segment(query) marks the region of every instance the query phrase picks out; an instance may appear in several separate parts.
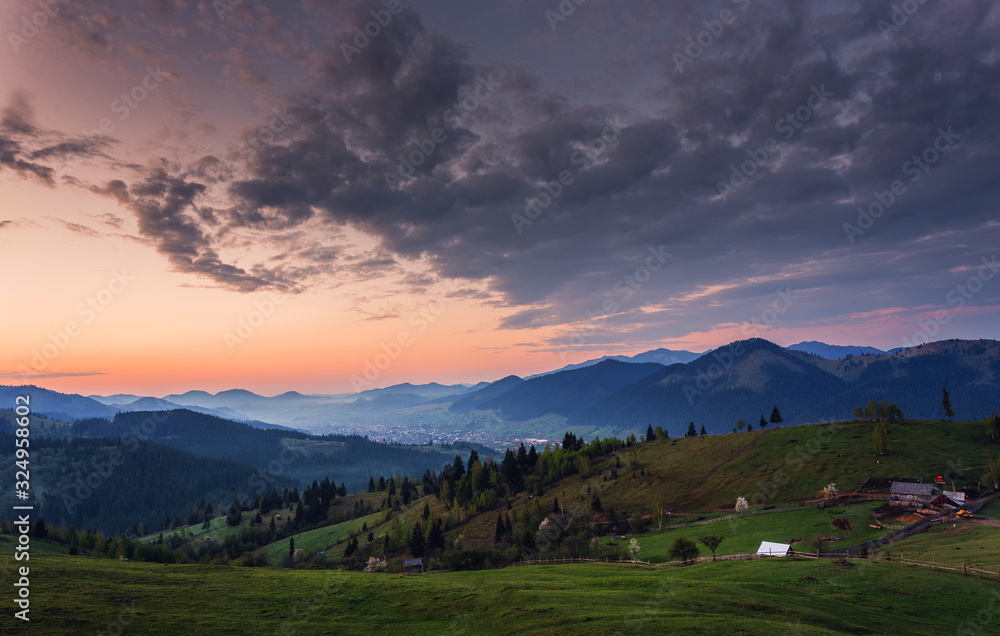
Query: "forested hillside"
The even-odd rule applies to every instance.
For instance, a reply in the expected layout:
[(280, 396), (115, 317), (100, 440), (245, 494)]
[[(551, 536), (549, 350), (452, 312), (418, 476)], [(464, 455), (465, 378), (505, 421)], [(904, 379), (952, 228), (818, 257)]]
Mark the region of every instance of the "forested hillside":
[(127, 437), (135, 435), (201, 456), (230, 459), (266, 469), (303, 483), (329, 478), (337, 483), (345, 483), (351, 491), (365, 488), (370, 476), (381, 474), (421, 474), (429, 468), (436, 469), (453, 458), (455, 454), (416, 447), (381, 444), (360, 436), (331, 435), (317, 436), (295, 431), (258, 429), (240, 423), (186, 410), (163, 412), (137, 412), (119, 413), (113, 420), (93, 419), (77, 421), (72, 428), (72, 436)]
[[(34, 514), (58, 525), (64, 522), (81, 530), (93, 529), (110, 534), (160, 529), (174, 522), (187, 524), (193, 506), (201, 499), (214, 503), (231, 502), (238, 494), (252, 492), (253, 477), (257, 472), (256, 467), (226, 459), (200, 457), (163, 445), (131, 438), (85, 438), (67, 439), (32, 437), (31, 442), (30, 484), (39, 504)], [(7, 511), (13, 503), (14, 464), (10, 461), (0, 473), (1, 502)], [(14, 448), (14, 435), (0, 431), (0, 448)], [(280, 489), (292, 483), (286, 477), (276, 476), (273, 484)]]
[(838, 361), (824, 359), (812, 354), (786, 349), (765, 340), (753, 339), (726, 345), (688, 364), (669, 366), (626, 387), (572, 417), (566, 423), (578, 432), (607, 428), (641, 433), (648, 425), (665, 427), (673, 436), (682, 435), (690, 421), (712, 433), (729, 432), (738, 418), (755, 426), (762, 414), (766, 419), (775, 405), (779, 407), (786, 425), (850, 418), (853, 407), (873, 399), (897, 403), (908, 418), (943, 418), (941, 406), (942, 390), (948, 387), (958, 419), (982, 419), (995, 409), (1000, 389), (1000, 343), (991, 340), (973, 341), (942, 341), (891, 354), (851, 356)]

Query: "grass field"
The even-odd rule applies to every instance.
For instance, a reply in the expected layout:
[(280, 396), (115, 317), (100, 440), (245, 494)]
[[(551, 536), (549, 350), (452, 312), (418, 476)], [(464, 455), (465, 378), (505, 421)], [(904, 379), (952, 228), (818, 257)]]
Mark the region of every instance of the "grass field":
[(1000, 520), (1000, 498), (993, 499), (988, 502), (978, 511), (977, 511), (975, 516), (980, 517), (984, 517), (989, 519)]
[[(954, 631), (967, 617), (992, 607), (984, 624), (994, 625), (1000, 610), (993, 595), (1000, 587), (996, 582), (882, 562), (856, 566), (804, 559), (709, 563), (681, 568), (647, 569), (599, 565), (537, 566), (502, 570), (401, 576), (335, 571), (299, 571), (265, 568), (162, 565), (69, 557), (38, 557), (31, 560), (31, 625), (4, 616), (0, 632), (7, 634), (78, 634), (100, 632), (146, 634), (245, 634), (249, 633), (354, 634), (393, 633), (424, 634), (584, 634), (677, 632), (691, 634), (833, 634), (837, 633), (936, 634)], [(11, 574), (0, 569), (0, 579), (9, 590)]]
[[(307, 554), (313, 554), (319, 551), (330, 551), (336, 548), (337, 541), (344, 541), (354, 534), (361, 533), (366, 523), (369, 528), (374, 528), (383, 521), (385, 513), (375, 513), (373, 514), (330, 526), (320, 528), (294, 535), (295, 547), (303, 549)], [(288, 554), (289, 539), (286, 538), (263, 547), (271, 563), (278, 564), (284, 556)], [(339, 547), (338, 555), (342, 555), (344, 547)], [(327, 553), (334, 557), (332, 552)]]
[[(814, 553), (808, 543), (816, 533), (826, 537), (839, 537), (840, 541), (830, 542), (827, 549), (846, 547), (883, 536), (886, 531), (880, 528), (873, 529), (869, 525), (871, 521), (870, 510), (881, 504), (877, 502), (862, 503), (826, 508), (756, 515), (734, 520), (725, 520), (700, 526), (674, 529), (635, 535), (640, 545), (640, 559), (658, 562), (673, 560), (669, 557), (670, 547), (676, 538), (684, 536), (697, 543), (699, 538), (708, 535), (721, 535), (726, 538), (719, 548), (717, 554), (756, 552), (761, 542), (765, 540), (780, 543), (786, 543), (793, 539), (801, 539), (805, 542), (793, 545), (793, 551)], [(835, 519), (847, 518), (852, 526), (851, 530), (837, 529), (830, 523)], [(700, 556), (710, 556), (712, 552), (698, 542)]]
[(995, 573), (1000, 567), (1000, 528), (996, 527), (958, 523), (954, 524), (949, 523), (937, 525), (921, 533), (892, 544), (891, 549), (893, 557), (898, 557), (901, 551), (905, 558), (938, 563), (953, 567), (961, 567), (963, 563), (977, 566), (981, 565)]
[[(46, 542), (36, 539), (32, 539), (30, 545), (30, 555), (68, 555), (70, 548), (65, 545)], [(18, 537), (14, 535), (0, 535), (0, 557), (11, 557), (15, 554)]]

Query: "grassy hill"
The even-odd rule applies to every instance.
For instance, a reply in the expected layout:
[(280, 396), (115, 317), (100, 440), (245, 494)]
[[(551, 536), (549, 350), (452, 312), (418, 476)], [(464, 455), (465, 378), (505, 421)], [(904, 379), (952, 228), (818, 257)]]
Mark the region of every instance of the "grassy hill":
[[(656, 562), (664, 562), (672, 560), (669, 556), (670, 547), (676, 538), (685, 537), (697, 543), (700, 556), (711, 556), (711, 551), (698, 542), (699, 538), (708, 535), (720, 535), (726, 538), (717, 551), (718, 555), (736, 553), (754, 553), (763, 541), (786, 543), (795, 540), (802, 541), (792, 546), (794, 551), (809, 553), (815, 552), (808, 542), (816, 533), (826, 537), (838, 537), (840, 541), (830, 542), (827, 547), (832, 550), (850, 546), (881, 537), (887, 532), (883, 528), (871, 528), (871, 509), (877, 507), (878, 503), (867, 502), (859, 504), (757, 515), (735, 520), (722, 520), (700, 526), (673, 528), (637, 535), (641, 550), (640, 559)], [(847, 519), (850, 524), (847, 529), (835, 527), (833, 521)]]
[(806, 634), (876, 633), (938, 634), (979, 625), (968, 621), (992, 602), (997, 582), (881, 562), (856, 567), (815, 560), (768, 560), (715, 563), (663, 570), (598, 565), (540, 566), (422, 576), (373, 575), (351, 572), (161, 565), (70, 557), (38, 557), (31, 560), (31, 624), (4, 619), (3, 634), (77, 634), (97, 631), (154, 634), (199, 633), (224, 634), (266, 633), (559, 634), (652, 633), (663, 631), (697, 634), (739, 633), (772, 634), (792, 632)]
[[(867, 561), (787, 559), (705, 563), (684, 567), (652, 568), (596, 564), (524, 567), (460, 572), (435, 571), (419, 576), (313, 569), (336, 566), (352, 536), (378, 555), (385, 534), (394, 536), (390, 571), (397, 571), (407, 548), (397, 537), (420, 521), (425, 503), (432, 518), (448, 519), (447, 544), (492, 549), (497, 508), (478, 513), (451, 508), (433, 495), (418, 498), (390, 515), (386, 509), (294, 535), (296, 545), (311, 557), (305, 569), (261, 568), (201, 565), (165, 565), (67, 556), (63, 547), (36, 542), (32, 557), (32, 632), (61, 633), (120, 630), (135, 633), (387, 633), (646, 633), (666, 630), (685, 633), (886, 633), (931, 634), (967, 629), (975, 633), (994, 624), (998, 582), (899, 564), (899, 549), (909, 558), (1000, 567), (1000, 528), (966, 522), (939, 526), (899, 542)], [(587, 517), (596, 532), (607, 534), (609, 516), (625, 519), (651, 514), (658, 499), (668, 526), (696, 520), (708, 523), (637, 534), (643, 560), (665, 561), (674, 538), (724, 534), (720, 553), (753, 551), (761, 541), (804, 539), (803, 552), (813, 534), (841, 537), (830, 550), (881, 536), (886, 532), (870, 526), (873, 502), (802, 508), (833, 480), (845, 495), (871, 478), (918, 478), (928, 481), (940, 473), (957, 487), (977, 487), (988, 457), (1000, 455), (1000, 445), (985, 440), (983, 423), (907, 421), (891, 424), (887, 454), (877, 457), (872, 449), (872, 423), (829, 423), (746, 433), (644, 442), (597, 459), (585, 470), (544, 486), (542, 496), (521, 492), (499, 508), (516, 519), (550, 515), (557, 498), (564, 514)], [(218, 518), (206, 533), (200, 526), (178, 529), (202, 542), (209, 532), (215, 544), (237, 536), (251, 521), (247, 512), (240, 526), (228, 527)], [(336, 514), (359, 508), (379, 510), (385, 492), (351, 494), (334, 504)], [(274, 565), (288, 555), (288, 536), (260, 548)], [(0, 542), (0, 582), (12, 576), (12, 542)], [(746, 518), (729, 519), (737, 495), (755, 504)], [(5, 620), (1, 633), (28, 633), (25, 626)], [(283, 507), (263, 516), (264, 524), (279, 513), (284, 524), (292, 511)], [(984, 518), (1000, 516), (1000, 502), (983, 509)], [(591, 507), (595, 492), (603, 503), (599, 511)], [(376, 539), (369, 545), (365, 526)], [(323, 549), (323, 560), (311, 558)]]
[[(545, 486), (538, 507), (548, 512), (557, 498), (564, 511), (592, 515), (596, 521), (606, 520), (609, 510), (626, 519), (636, 514), (650, 516), (658, 501), (672, 514), (665, 516), (664, 524), (688, 521), (713, 514), (732, 514), (737, 496), (746, 497), (753, 509), (822, 499), (822, 488), (833, 481), (843, 495), (853, 492), (870, 478), (903, 478), (930, 482), (937, 474), (946, 477), (949, 487), (978, 489), (988, 458), (1000, 456), (1000, 445), (986, 440), (982, 422), (955, 422), (907, 421), (890, 424), (886, 455), (877, 456), (872, 447), (873, 423), (849, 422), (808, 425), (753, 432), (644, 442), (594, 461), (586, 474), (577, 473)], [(466, 540), (492, 543), (496, 511), (471, 516), (462, 527)], [(524, 492), (511, 500), (512, 509), (523, 515), (533, 509), (536, 497)], [(594, 492), (598, 495), (604, 511), (590, 510)]]

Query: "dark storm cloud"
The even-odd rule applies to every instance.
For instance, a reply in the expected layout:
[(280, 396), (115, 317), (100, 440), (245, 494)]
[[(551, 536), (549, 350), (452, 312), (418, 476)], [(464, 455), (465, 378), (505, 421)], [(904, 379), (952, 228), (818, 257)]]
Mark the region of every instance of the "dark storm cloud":
[[(227, 15), (272, 36), (222, 48), (244, 85), (270, 90), (275, 80), (253, 64), (257, 50), (293, 52), (303, 79), (283, 95), (289, 122), (246, 161), (246, 177), (232, 181), (209, 159), (177, 176), (153, 171), (141, 182), (112, 189), (136, 214), (142, 230), (180, 271), (196, 272), (235, 289), (306, 286), (341, 267), (348, 277), (399, 273), (397, 258), (426, 260), (438, 277), (485, 281), (515, 311), (503, 323), (509, 329), (573, 323), (609, 297), (620, 301), (616, 328), (652, 329), (655, 322), (683, 334), (699, 325), (744, 322), (780, 287), (810, 294), (796, 308), (804, 320), (838, 306), (858, 313), (877, 306), (926, 304), (928, 288), (947, 287), (950, 271), (995, 251), (1000, 127), (1000, 16), (993, 2), (969, 0), (924, 5), (903, 24), (885, 31), (894, 11), (893, 2), (829, 2), (616, 3), (591, 0), (552, 32), (536, 7), (522, 6), (526, 40), (546, 73), (517, 62), (477, 62), (458, 34), (429, 32), (415, 2), (365, 42), (356, 37), (385, 2), (301, 3), (313, 22), (315, 47), (290, 34), (291, 8), (244, 7)], [(277, 234), (306, 228), (351, 226), (379, 239), (378, 257), (354, 262), (323, 246), (290, 249)], [(282, 264), (244, 269), (225, 264), (218, 254), (230, 233), (257, 232), (262, 246), (272, 239)], [(852, 242), (844, 228), (897, 180), (906, 186), (888, 210)], [(643, 264), (652, 247), (672, 253), (667, 263), (626, 301), (614, 285)], [(703, 47), (687, 48), (726, 7), (737, 17)], [(525, 215), (529, 201), (548, 193), (555, 200), (519, 230), (511, 215)], [(916, 173), (911, 160), (940, 144), (942, 130), (956, 141)], [(210, 208), (205, 192), (223, 184), (232, 204)], [(464, 99), (477, 105), (460, 119), (449, 116)], [(250, 140), (263, 138), (265, 125), (245, 132)], [(671, 307), (645, 314), (638, 309), (663, 303)], [(435, 129), (448, 138), (426, 146)], [(501, 88), (483, 94), (483, 82), (497, 82)]]
[[(105, 152), (112, 144), (112, 140), (104, 137), (80, 138), (71, 137), (60, 132), (42, 128), (35, 123), (35, 110), (30, 96), (25, 91), (14, 91), (10, 96), (0, 115), (0, 171), (6, 168), (26, 177), (35, 179), (48, 186), (54, 186), (62, 169), (71, 163), (98, 158), (107, 158)], [(64, 175), (63, 179), (69, 182), (75, 182), (73, 177)]]
[(158, 251), (165, 256), (178, 271), (203, 275), (225, 286), (242, 291), (252, 291), (264, 288), (274, 288), (297, 292), (298, 283), (290, 280), (281, 269), (256, 266), (248, 270), (223, 262), (196, 219), (198, 208), (196, 198), (206, 190), (206, 185), (171, 176), (159, 169), (148, 174), (144, 181), (128, 186), (118, 180), (108, 184), (107, 193), (116, 198), (135, 213), (141, 235), (152, 238)]

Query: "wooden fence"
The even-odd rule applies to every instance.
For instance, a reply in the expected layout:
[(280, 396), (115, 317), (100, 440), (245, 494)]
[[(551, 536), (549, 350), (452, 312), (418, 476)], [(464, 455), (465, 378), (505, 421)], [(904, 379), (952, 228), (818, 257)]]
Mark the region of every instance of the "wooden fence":
[[(764, 558), (779, 558), (749, 553), (735, 553), (731, 554), (719, 554), (714, 557), (710, 556), (699, 557), (686, 561), (674, 561), (653, 563), (649, 561), (635, 560), (624, 560), (577, 558), (564, 558), (544, 559), (524, 560), (513, 563), (510, 567), (534, 565), (554, 565), (584, 563), (627, 565), (634, 565), (650, 567), (668, 567), (716, 561), (741, 560), (746, 560)], [(816, 555), (807, 553), (793, 553), (788, 556), (799, 556), (811, 558), (816, 558)]]
[(949, 565), (938, 563), (932, 558), (932, 562), (904, 558), (904, 554), (900, 551), (900, 557), (899, 561), (901, 565), (910, 565), (924, 567), (930, 567), (931, 569), (948, 571), (962, 574), (966, 576), (976, 576), (987, 579), (1000, 581), (1000, 567), (997, 568), (995, 572), (992, 569), (984, 568), (983, 564), (973, 564), (963, 563), (960, 567), (953, 565)]
[[(722, 554), (721, 555), (700, 557), (687, 561), (673, 561), (660, 563), (638, 560), (623, 560), (576, 558), (542, 559), (526, 560), (515, 562), (510, 567), (542, 565), (585, 564), (599, 564), (637, 566), (649, 568), (664, 568), (717, 561), (743, 560), (781, 558), (747, 553)], [(968, 576), (977, 576), (981, 578), (1000, 581), (1000, 566), (995, 571), (980, 564), (972, 564), (964, 563), (960, 566), (912, 559), (907, 559), (901, 551), (898, 563), (903, 566), (928, 567), (932, 569), (958, 573)], [(820, 554), (795, 552), (787, 556), (814, 559), (822, 558), (845, 559), (858, 563), (868, 563), (876, 561), (874, 555), (870, 559), (827, 553)]]

